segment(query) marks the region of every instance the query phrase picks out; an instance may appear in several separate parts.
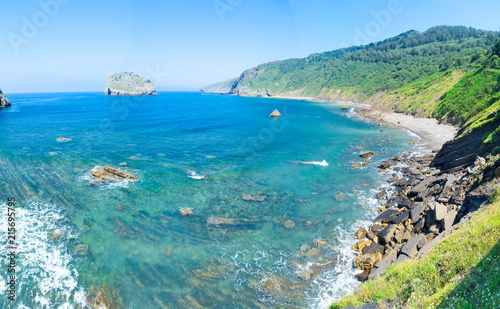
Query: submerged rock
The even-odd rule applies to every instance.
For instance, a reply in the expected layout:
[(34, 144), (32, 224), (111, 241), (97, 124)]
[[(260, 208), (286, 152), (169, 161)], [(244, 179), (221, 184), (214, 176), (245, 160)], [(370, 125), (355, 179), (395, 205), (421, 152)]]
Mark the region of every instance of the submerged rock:
[(126, 208), (122, 205), (120, 204), (116, 206), (115, 205), (114, 209), (120, 211), (125, 209)]
[(52, 231), (49, 235), (52, 240), (56, 241), (60, 239), (64, 236), (64, 234), (61, 230), (57, 229), (57, 230)]
[(273, 118), (277, 118), (281, 117), (281, 115), (279, 111), (278, 110), (274, 110), (271, 114), (270, 117)]
[(86, 256), (88, 255), (89, 247), (88, 245), (84, 244), (79, 244), (75, 249), (75, 254), (78, 256)]
[(246, 201), (261, 202), (265, 200), (266, 198), (266, 196), (264, 194), (260, 193), (258, 194), (244, 194), (242, 195), (242, 199)]
[(86, 297), (86, 303), (90, 308), (95, 309), (114, 309), (125, 308), (125, 305), (123, 301), (116, 292), (112, 291), (107, 287), (98, 288), (95, 286), (91, 286), (89, 291)]
[(181, 208), (180, 211), (183, 216), (190, 216), (193, 212), (193, 208)]
[(356, 162), (351, 165), (351, 169), (354, 169), (361, 168), (362, 164), (363, 163), (357, 162)]
[(294, 228), (295, 224), (296, 223), (291, 220), (287, 220), (284, 224), (284, 226), (286, 229), (290, 229)]
[(121, 180), (123, 179), (138, 180), (136, 176), (126, 173), (120, 171), (116, 169), (106, 166), (102, 167), (104, 168), (96, 168), (90, 171), (90, 173), (95, 180), (96, 181), (103, 183), (111, 181)]
[(346, 197), (347, 196), (343, 193), (339, 193), (339, 194), (335, 196), (336, 201), (344, 201)]
[(297, 277), (305, 281), (309, 280), (314, 274), (314, 271), (310, 269), (309, 270), (303, 271), (301, 271), (297, 273)]

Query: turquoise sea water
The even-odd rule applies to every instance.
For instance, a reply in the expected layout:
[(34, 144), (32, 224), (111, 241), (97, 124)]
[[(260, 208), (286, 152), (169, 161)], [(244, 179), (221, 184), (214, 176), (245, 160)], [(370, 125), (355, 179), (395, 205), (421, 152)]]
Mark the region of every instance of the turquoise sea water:
[[(355, 120), (340, 110), (340, 105), (287, 100), (208, 95), (196, 93), (163, 93), (154, 97), (107, 97), (99, 93), (10, 94), (13, 107), (0, 111), (0, 182), (2, 211), (0, 217), (1, 233), (7, 232), (7, 198), (16, 197), (17, 235), (18, 254), (16, 258), (17, 300), (13, 304), (4, 293), (0, 299), (3, 308), (84, 308), (87, 295), (102, 292), (118, 308), (320, 308), (353, 289), (357, 284), (353, 278), (351, 245), (353, 232), (375, 214), (370, 210), (378, 205), (371, 198), (385, 178), (376, 172), (381, 161), (409, 149), (414, 138), (399, 128), (387, 128)], [(134, 183), (124, 181), (98, 187), (89, 186), (91, 169), (104, 164), (134, 174), (140, 179)], [(351, 163), (360, 161), (358, 147), (376, 152), (368, 167), (351, 171)], [(0, 275), (0, 290), (8, 289), (6, 257)], [(247, 193), (266, 198), (262, 201), (246, 201), (241, 197)], [(268, 117), (277, 108), (284, 116), (276, 120)], [(193, 209), (192, 216), (184, 217), (179, 210), (188, 207)], [(300, 161), (323, 162), (329, 166), (296, 163)], [(214, 218), (225, 218), (225, 225), (213, 225)], [(283, 227), (288, 219), (296, 224), (291, 230)], [(71, 138), (69, 142), (57, 142), (58, 137)], [(315, 246), (317, 240), (326, 241), (327, 245)], [(53, 231), (62, 231), (61, 238), (54, 237)], [(4, 241), (2, 253), (8, 249)]]

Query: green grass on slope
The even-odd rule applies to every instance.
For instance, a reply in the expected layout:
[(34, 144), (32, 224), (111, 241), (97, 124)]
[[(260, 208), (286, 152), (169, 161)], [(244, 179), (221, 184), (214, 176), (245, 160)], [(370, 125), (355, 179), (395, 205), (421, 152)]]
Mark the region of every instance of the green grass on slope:
[[(384, 275), (375, 280), (365, 283), (354, 294), (334, 303), (331, 308), (340, 308), (350, 305), (359, 305), (366, 301), (380, 301), (386, 299), (393, 301), (397, 299), (409, 308), (500, 308), (500, 243), (500, 198), (497, 197), (491, 206), (484, 212), (477, 212), (472, 219), (440, 242), (423, 258), (392, 266)], [(466, 278), (458, 283), (450, 279), (461, 272)]]
[(431, 117), (432, 113), (444, 94), (454, 86), (462, 77), (465, 73), (462, 71), (451, 70), (444, 72), (442, 71), (421, 79), (418, 81), (387, 93), (373, 102), (375, 106), (393, 109), (398, 112), (408, 113), (416, 116)]
[(465, 126), (472, 129), (480, 125), (490, 117), (498, 112), (498, 108), (490, 109), (500, 98), (500, 70), (492, 69), (481, 69), (473, 71), (469, 71), (453, 88), (449, 90), (433, 112), (432, 116), (439, 119), (454, 119), (454, 123), (465, 123)]
[(484, 31), (463, 27), (454, 27), (443, 26), (432, 28), (425, 32), (410, 31), (384, 41), (361, 46), (347, 48), (324, 53), (314, 54), (304, 59), (292, 59), (267, 63), (259, 66), (257, 75), (252, 74), (240, 81), (239, 86), (253, 89), (268, 89), (271, 94), (278, 94), (287, 93), (305, 88), (301, 96), (318, 96), (328, 89), (339, 90), (350, 93), (357, 99), (363, 100), (383, 91), (391, 91), (405, 86), (411, 83), (424, 80), (436, 73), (446, 71), (454, 67), (459, 68), (467, 66), (474, 55), (481, 54), (494, 45), (499, 36), (498, 32)]

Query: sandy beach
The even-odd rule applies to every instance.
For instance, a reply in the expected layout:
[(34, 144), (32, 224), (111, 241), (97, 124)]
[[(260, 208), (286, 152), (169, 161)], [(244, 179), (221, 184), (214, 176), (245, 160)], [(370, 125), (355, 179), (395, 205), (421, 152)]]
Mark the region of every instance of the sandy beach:
[(435, 150), (440, 150), (443, 144), (452, 139), (456, 136), (458, 130), (455, 126), (444, 124), (440, 124), (436, 119), (424, 118), (417, 118), (412, 116), (399, 113), (390, 112), (373, 110), (365, 110), (365, 112), (369, 112), (374, 119), (381, 119), (396, 126), (399, 126), (407, 129), (417, 135), (422, 139), (419, 146), (424, 149)]

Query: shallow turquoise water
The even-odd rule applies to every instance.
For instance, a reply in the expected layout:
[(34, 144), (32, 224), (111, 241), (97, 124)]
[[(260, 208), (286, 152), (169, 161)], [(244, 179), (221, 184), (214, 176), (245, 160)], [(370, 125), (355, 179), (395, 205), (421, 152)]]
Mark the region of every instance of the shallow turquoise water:
[[(17, 300), (13, 305), (3, 294), (0, 298), (3, 307), (76, 307), (85, 303), (85, 298), (93, 288), (106, 290), (119, 308), (218, 308), (321, 307), (353, 289), (356, 284), (352, 277), (349, 248), (356, 225), (370, 218), (375, 201), (368, 199), (385, 180), (376, 171), (376, 166), (383, 160), (409, 149), (415, 138), (398, 128), (385, 128), (348, 118), (338, 105), (286, 100), (207, 95), (195, 93), (163, 93), (155, 97), (107, 97), (99, 93), (74, 93), (70, 94), (21, 94), (8, 96), (14, 106), (0, 111), (0, 184), (2, 204), (11, 196), (16, 198), (18, 211)], [(139, 181), (91, 187), (89, 170), (104, 164), (138, 176)], [(350, 163), (360, 161), (358, 147), (376, 152), (372, 163), (363, 169), (351, 170)], [(301, 244), (313, 247), (319, 239), (327, 242), (316, 255), (300, 254)], [(244, 201), (243, 194), (262, 194), (266, 199), (261, 202)], [(4, 262), (0, 284), (2, 291), (7, 284), (7, 266)], [(3, 204), (0, 225), (6, 233), (6, 204)], [(226, 218), (228, 224), (221, 226), (210, 225), (212, 218)], [(328, 166), (298, 164), (295, 160), (320, 162), (324, 160)], [(193, 207), (193, 216), (182, 217), (179, 208)], [(279, 120), (269, 119), (269, 115), (276, 107), (283, 115)], [(53, 240), (48, 234), (55, 230), (63, 231), (63, 238)], [(287, 219), (296, 223), (292, 229), (283, 228)], [(63, 143), (55, 141), (60, 136), (72, 139)], [(340, 193), (345, 193), (345, 199), (334, 199)], [(361, 200), (368, 200), (367, 206), (359, 206)]]

